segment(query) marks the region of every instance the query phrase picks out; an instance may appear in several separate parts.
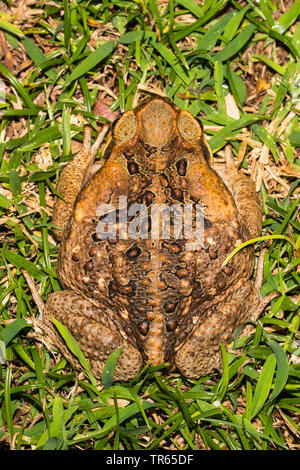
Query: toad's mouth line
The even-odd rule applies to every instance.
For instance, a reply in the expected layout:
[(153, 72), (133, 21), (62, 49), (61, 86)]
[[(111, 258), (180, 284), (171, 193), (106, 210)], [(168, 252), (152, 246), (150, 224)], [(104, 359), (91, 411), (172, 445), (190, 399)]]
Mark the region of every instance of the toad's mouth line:
[(99, 220), (96, 227), (97, 240), (135, 240), (144, 239), (159, 240), (182, 239), (187, 240), (186, 247), (187, 251), (204, 248), (204, 232), (207, 225), (207, 219), (205, 218), (203, 205), (194, 203), (182, 204), (177, 203), (171, 204), (162, 203), (160, 204), (153, 204), (148, 207), (145, 204), (135, 203), (128, 205), (127, 196), (119, 196), (119, 205), (109, 204), (102, 204), (98, 206), (96, 213)]

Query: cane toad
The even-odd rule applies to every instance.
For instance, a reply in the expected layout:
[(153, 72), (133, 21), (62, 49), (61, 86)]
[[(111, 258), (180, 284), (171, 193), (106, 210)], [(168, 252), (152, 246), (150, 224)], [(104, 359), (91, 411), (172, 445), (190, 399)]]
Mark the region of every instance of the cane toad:
[[(222, 263), (230, 252), (244, 241), (261, 234), (261, 204), (252, 182), (236, 168), (230, 157), (223, 164), (215, 163), (198, 121), (188, 112), (180, 110), (162, 98), (152, 98), (138, 108), (124, 113), (112, 126), (110, 142), (106, 149), (100, 169), (93, 173), (93, 162), (95, 150), (90, 148), (90, 130), (86, 129), (83, 150), (62, 170), (57, 189), (63, 199), (58, 198), (54, 206), (53, 225), (63, 228), (58, 265), (58, 274), (63, 290), (49, 295), (44, 311), (44, 320), (50, 326), (54, 317), (65, 325), (76, 339), (96, 376), (100, 376), (106, 359), (115, 349), (123, 347), (116, 366), (115, 379), (127, 380), (135, 376), (148, 360), (154, 365), (166, 362), (187, 377), (195, 378), (209, 373), (221, 365), (220, 344), (231, 342), (234, 330), (246, 320), (256, 319), (259, 294), (250, 278), (254, 267), (254, 253), (251, 247), (240, 250), (224, 268)], [(58, 345), (68, 358), (73, 358), (56, 331)]]

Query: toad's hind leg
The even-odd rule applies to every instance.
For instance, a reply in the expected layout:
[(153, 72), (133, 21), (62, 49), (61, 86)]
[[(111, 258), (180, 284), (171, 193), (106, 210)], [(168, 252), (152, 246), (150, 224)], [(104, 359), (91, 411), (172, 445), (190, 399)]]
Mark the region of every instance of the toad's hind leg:
[(43, 312), (44, 321), (51, 331), (51, 336), (58, 348), (71, 364), (74, 368), (79, 369), (79, 363), (66, 346), (53, 324), (52, 316), (60, 322), (68, 329), (79, 345), (83, 353), (89, 362), (92, 373), (97, 377), (101, 377), (102, 371), (106, 360), (111, 353), (115, 350), (122, 347), (124, 348), (121, 353), (118, 360), (114, 376), (115, 380), (128, 380), (136, 376), (142, 366), (142, 358), (140, 353), (131, 345), (125, 339), (109, 320), (103, 309), (97, 307), (79, 295), (71, 291), (66, 290), (56, 292), (49, 295), (48, 299)]
[(219, 166), (215, 164), (212, 165), (213, 167), (221, 177), (233, 196), (238, 210), (239, 215), (248, 229), (250, 238), (254, 238), (261, 235), (262, 204), (260, 194), (256, 192), (255, 185), (253, 181), (236, 168), (234, 159), (229, 148), (227, 146), (225, 152), (225, 166)]
[(221, 352), (221, 343), (228, 344), (232, 341), (235, 329), (240, 325), (248, 320), (254, 319), (259, 303), (259, 294), (253, 285), (252, 281), (248, 281), (239, 290), (235, 291), (227, 301), (210, 307), (207, 312), (203, 312), (203, 317), (199, 319), (191, 334), (183, 345), (177, 352), (175, 358), (176, 365), (182, 374), (190, 378), (197, 378), (210, 373), (214, 370), (220, 370), (222, 365)]

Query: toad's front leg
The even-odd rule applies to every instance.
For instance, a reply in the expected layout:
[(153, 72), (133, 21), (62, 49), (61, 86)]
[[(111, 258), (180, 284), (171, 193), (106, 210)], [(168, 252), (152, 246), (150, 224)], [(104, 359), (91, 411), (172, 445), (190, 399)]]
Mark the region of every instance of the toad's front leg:
[(108, 127), (104, 126), (101, 132), (93, 145), (91, 145), (91, 130), (88, 126), (84, 128), (84, 138), (82, 148), (64, 168), (61, 172), (56, 189), (60, 197), (56, 197), (53, 210), (52, 223), (54, 226), (60, 228), (52, 230), (59, 241), (62, 237), (62, 232), (66, 227), (71, 216), (75, 200), (83, 184), (89, 177), (93, 165), (94, 159), (97, 153), (107, 131)]

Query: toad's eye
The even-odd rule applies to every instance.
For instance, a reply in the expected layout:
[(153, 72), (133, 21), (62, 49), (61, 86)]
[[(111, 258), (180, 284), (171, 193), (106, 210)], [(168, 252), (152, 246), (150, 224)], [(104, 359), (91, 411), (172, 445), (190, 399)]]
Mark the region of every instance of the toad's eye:
[(178, 173), (181, 176), (185, 176), (187, 167), (187, 161), (186, 159), (182, 159), (177, 161), (176, 166)]

